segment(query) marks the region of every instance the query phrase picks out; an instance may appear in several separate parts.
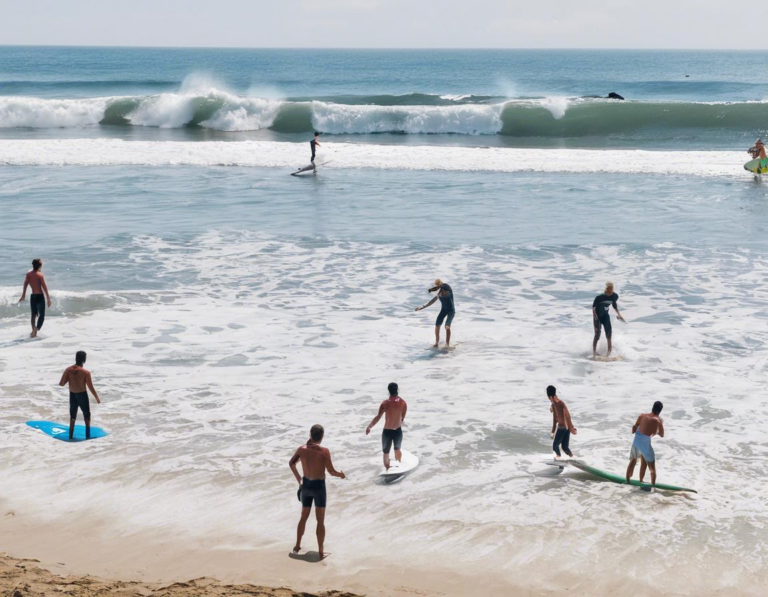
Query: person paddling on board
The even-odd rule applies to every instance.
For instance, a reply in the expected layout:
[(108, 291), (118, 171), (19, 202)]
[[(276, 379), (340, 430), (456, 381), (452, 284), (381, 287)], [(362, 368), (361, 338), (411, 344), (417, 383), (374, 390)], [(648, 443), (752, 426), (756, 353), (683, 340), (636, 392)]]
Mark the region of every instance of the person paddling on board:
[(31, 320), (32, 331), (30, 337), (35, 338), (42, 327), (44, 322), (46, 305), (50, 308), (52, 303), (49, 294), (45, 278), (41, 271), (43, 263), (42, 259), (36, 258), (32, 261), (32, 270), (28, 271), (24, 280), (22, 294), (18, 302), (20, 303), (26, 299), (26, 293), (28, 285), (32, 292), (30, 296)]
[(388, 385), (389, 397), (381, 403), (377, 414), (366, 429), (366, 435), (370, 434), (372, 429), (385, 414), (385, 420), (382, 438), (383, 461), (385, 469), (390, 469), (390, 452), (393, 445), (397, 462), (401, 462), (402, 456), (401, 450), (403, 435), (401, 427), (407, 412), (407, 403), (398, 396), (398, 385), (393, 382)]
[[(293, 552), (298, 553), (301, 549), (301, 541), (314, 501), (317, 524), (316, 533), (320, 560), (324, 558), (324, 551), (325, 527), (324, 523), (327, 498), (325, 480), (326, 471), (331, 475), (342, 479), (346, 478), (345, 473), (335, 469), (332, 463), (330, 450), (320, 446), (324, 436), (324, 428), (318, 424), (314, 424), (310, 430), (310, 439), (303, 445), (298, 448), (289, 462), (289, 466), (299, 484), (298, 496), (302, 504), (302, 510), (297, 529), (297, 537)], [(301, 461), (303, 476), (299, 474), (297, 467), (299, 461)]]
[(86, 361), (87, 355), (83, 350), (76, 353), (76, 364), (69, 367), (65, 370), (60, 381), (60, 387), (69, 384), (70, 398), (70, 416), (69, 439), (73, 439), (75, 423), (77, 415), (78, 408), (82, 411), (85, 422), (86, 430), (86, 439), (90, 439), (90, 431), (91, 415), (87, 388), (91, 391), (97, 403), (101, 403), (100, 399), (93, 385), (91, 373), (82, 367)]
[(634, 437), (630, 455), (630, 459), (626, 474), (627, 483), (630, 483), (638, 457), (641, 459), (640, 482), (643, 482), (647, 466), (651, 472), (651, 483), (655, 488), (657, 475), (655, 463), (655, 453), (651, 444), (651, 437), (658, 434), (663, 439), (664, 433), (663, 421), (659, 416), (664, 404), (657, 400), (653, 405), (651, 413), (641, 414), (632, 428)]
[(616, 312), (619, 320), (625, 322), (625, 320), (621, 314), (617, 305), (619, 295), (614, 292), (614, 283), (609, 281), (606, 284), (604, 293), (597, 296), (593, 302), (592, 310), (594, 330), (593, 349), (593, 358), (597, 356), (597, 346), (601, 333), (601, 325), (605, 330), (608, 348), (606, 356), (610, 356), (612, 349), (612, 328), (609, 311), (611, 304)]
[(551, 403), (551, 410), (553, 417), (551, 436), (553, 440), (553, 449), (557, 456), (557, 460), (561, 458), (560, 446), (569, 457), (573, 458), (573, 454), (569, 448), (570, 434), (576, 435), (577, 431), (572, 422), (569, 410), (564, 402), (558, 398), (555, 387), (551, 385), (546, 388), (547, 395)]
[(316, 147), (320, 147), (319, 139), (320, 133), (315, 131), (313, 139), (310, 141), (311, 153), (311, 163), (314, 165), (316, 154)]
[(451, 337), (451, 327), (455, 314), (455, 307), (454, 296), (450, 285), (444, 283), (439, 279), (435, 279), (433, 288), (428, 289), (430, 293), (437, 291), (437, 295), (424, 305), (415, 309), (415, 311), (420, 311), (430, 306), (439, 299), (441, 303), (441, 310), (437, 317), (435, 325), (435, 348), (439, 347), (440, 335), (440, 327), (445, 319), (446, 341), (445, 346), (449, 348)]

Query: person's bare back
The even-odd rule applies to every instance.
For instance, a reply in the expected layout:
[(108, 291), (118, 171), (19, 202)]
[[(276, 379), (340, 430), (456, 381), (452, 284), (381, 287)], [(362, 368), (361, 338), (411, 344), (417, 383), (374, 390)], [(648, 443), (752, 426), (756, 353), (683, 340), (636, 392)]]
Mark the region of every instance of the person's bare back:
[(325, 479), (325, 475), (330, 459), (330, 451), (326, 448), (320, 446), (316, 444), (306, 444), (298, 448), (294, 458), (301, 461), (303, 476), (310, 480), (318, 480)]
[(77, 365), (72, 365), (65, 370), (61, 379), (60, 384), (62, 386), (69, 384), (69, 390), (73, 393), (79, 393), (86, 392), (87, 387), (90, 386), (91, 391), (94, 392), (91, 380), (91, 373), (82, 367)]
[(44, 276), (41, 272), (33, 270), (29, 270), (26, 275), (25, 281), (28, 283), (31, 288), (33, 294), (43, 294), (43, 289), (45, 282)]
[(647, 436), (652, 437), (658, 433), (662, 437), (664, 436), (663, 423), (662, 419), (657, 415), (653, 413), (646, 413), (640, 415), (637, 420), (635, 426), (635, 431)]
[(393, 430), (398, 429), (402, 426), (403, 421), (407, 412), (407, 403), (401, 398), (397, 396), (393, 396), (381, 402), (379, 413), (383, 412), (385, 416), (384, 428)]

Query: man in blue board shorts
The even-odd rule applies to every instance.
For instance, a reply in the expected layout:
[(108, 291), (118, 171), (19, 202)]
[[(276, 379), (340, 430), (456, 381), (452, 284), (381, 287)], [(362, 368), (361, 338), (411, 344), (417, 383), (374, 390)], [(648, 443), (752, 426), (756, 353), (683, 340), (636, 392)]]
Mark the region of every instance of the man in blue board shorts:
[(612, 327), (609, 312), (611, 305), (616, 312), (618, 320), (625, 321), (618, 308), (617, 303), (619, 296), (614, 290), (614, 283), (609, 281), (606, 284), (604, 293), (598, 296), (594, 299), (592, 308), (593, 322), (595, 332), (593, 342), (593, 357), (597, 357), (597, 346), (601, 333), (601, 327), (605, 329), (608, 348), (606, 356), (610, 356), (612, 349)]
[[(301, 541), (311, 509), (314, 502), (317, 522), (317, 528), (316, 532), (320, 560), (324, 557), (323, 549), (325, 534), (325, 527), (324, 522), (327, 499), (325, 480), (326, 471), (333, 476), (345, 479), (345, 474), (341, 471), (336, 471), (332, 463), (330, 451), (320, 445), (324, 436), (324, 429), (321, 425), (317, 424), (311, 427), (309, 440), (297, 449), (290, 461), (289, 466), (299, 484), (298, 496), (302, 504), (302, 511), (297, 530), (297, 537), (293, 552), (298, 553), (301, 549)], [(303, 476), (299, 474), (297, 467), (299, 461), (301, 461)]]
[(451, 325), (455, 315), (455, 307), (454, 296), (450, 285), (443, 283), (440, 279), (436, 279), (434, 283), (434, 287), (430, 288), (429, 292), (437, 292), (437, 295), (424, 305), (415, 309), (415, 311), (419, 311), (428, 307), (434, 303), (439, 299), (441, 303), (441, 310), (437, 317), (435, 327), (435, 348), (439, 347), (440, 335), (440, 328), (445, 320), (446, 338), (445, 346), (449, 348), (451, 337)]
[(647, 465), (651, 472), (651, 484), (655, 487), (656, 479), (655, 453), (651, 444), (651, 437), (657, 434), (663, 438), (664, 434), (663, 420), (659, 417), (664, 405), (658, 400), (653, 405), (651, 413), (641, 414), (632, 428), (634, 437), (630, 455), (630, 460), (626, 474), (628, 484), (633, 474), (637, 459), (641, 458), (640, 481), (643, 482)]

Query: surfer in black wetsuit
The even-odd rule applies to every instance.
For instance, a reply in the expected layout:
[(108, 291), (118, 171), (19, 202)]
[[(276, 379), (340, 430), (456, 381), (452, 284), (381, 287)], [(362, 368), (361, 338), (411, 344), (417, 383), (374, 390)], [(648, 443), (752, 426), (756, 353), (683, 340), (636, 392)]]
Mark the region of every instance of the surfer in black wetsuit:
[(314, 138), (310, 141), (311, 153), (311, 163), (314, 164), (316, 155), (316, 147), (319, 147), (320, 145), (318, 138), (320, 134), (319, 132), (314, 132)]
[(440, 328), (445, 319), (446, 339), (445, 347), (450, 347), (451, 331), (451, 326), (455, 313), (454, 295), (450, 286), (439, 279), (435, 279), (434, 287), (429, 289), (429, 293), (437, 291), (437, 295), (426, 304), (414, 310), (418, 311), (422, 310), (436, 302), (439, 299), (441, 303), (441, 310), (436, 320), (435, 329), (435, 342), (434, 347), (438, 347), (440, 338)]
[(611, 355), (612, 347), (612, 327), (609, 312), (609, 308), (612, 306), (616, 312), (618, 320), (625, 321), (618, 308), (617, 303), (619, 296), (614, 290), (613, 282), (607, 282), (604, 293), (598, 296), (594, 299), (592, 308), (594, 329), (595, 331), (593, 343), (593, 357), (597, 357), (597, 344), (600, 338), (602, 326), (605, 330), (608, 347), (607, 356)]

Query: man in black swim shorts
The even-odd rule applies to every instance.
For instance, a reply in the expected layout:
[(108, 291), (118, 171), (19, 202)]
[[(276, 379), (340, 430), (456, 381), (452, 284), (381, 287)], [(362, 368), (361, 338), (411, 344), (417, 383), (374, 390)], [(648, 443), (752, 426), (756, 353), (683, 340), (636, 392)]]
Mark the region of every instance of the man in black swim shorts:
[(78, 409), (82, 411), (85, 422), (86, 430), (86, 439), (90, 439), (91, 414), (87, 390), (91, 391), (97, 403), (101, 402), (99, 397), (93, 385), (91, 374), (89, 371), (83, 368), (87, 355), (83, 350), (76, 353), (76, 364), (69, 367), (65, 370), (60, 381), (60, 387), (69, 384), (70, 396), (70, 417), (69, 440), (73, 439), (75, 423), (77, 415)]
[(433, 304), (439, 299), (441, 303), (441, 310), (437, 317), (435, 325), (435, 348), (439, 347), (440, 333), (440, 328), (445, 320), (446, 338), (445, 346), (449, 348), (451, 337), (451, 327), (455, 314), (455, 307), (454, 296), (450, 285), (443, 283), (440, 279), (436, 279), (433, 287), (429, 289), (429, 293), (437, 291), (437, 295), (426, 304), (415, 309), (417, 311), (423, 310)]
[(612, 349), (612, 327), (609, 312), (611, 305), (616, 312), (618, 320), (625, 321), (618, 308), (617, 303), (619, 296), (614, 290), (614, 283), (609, 281), (606, 284), (604, 293), (596, 297), (593, 302), (592, 312), (593, 314), (593, 323), (595, 332), (593, 342), (593, 357), (597, 357), (597, 345), (601, 335), (601, 327), (605, 329), (608, 348), (606, 356), (610, 356)]

